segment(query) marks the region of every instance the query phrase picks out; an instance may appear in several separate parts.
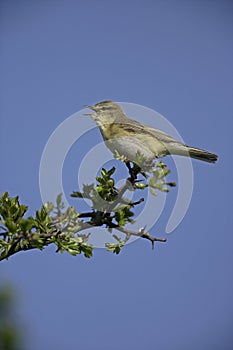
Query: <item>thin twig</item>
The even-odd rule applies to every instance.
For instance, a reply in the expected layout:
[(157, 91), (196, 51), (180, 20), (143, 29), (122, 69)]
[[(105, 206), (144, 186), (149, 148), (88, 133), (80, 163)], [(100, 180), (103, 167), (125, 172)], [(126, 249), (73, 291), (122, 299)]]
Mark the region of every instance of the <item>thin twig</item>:
[(133, 236), (137, 236), (143, 238), (144, 238), (151, 241), (152, 245), (152, 249), (154, 249), (154, 244), (156, 241), (159, 242), (163, 242), (163, 243), (167, 241), (167, 239), (165, 238), (159, 238), (150, 236), (149, 232), (145, 232), (145, 228), (138, 231), (134, 231), (127, 229), (123, 227), (120, 227), (116, 225), (117, 226), (114, 226), (115, 229), (127, 235)]

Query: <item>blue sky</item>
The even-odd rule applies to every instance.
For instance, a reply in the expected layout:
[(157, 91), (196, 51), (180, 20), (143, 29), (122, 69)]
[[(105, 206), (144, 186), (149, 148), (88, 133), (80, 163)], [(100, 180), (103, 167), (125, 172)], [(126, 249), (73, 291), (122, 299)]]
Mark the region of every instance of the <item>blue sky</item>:
[[(213, 165), (193, 161), (194, 173), (194, 191), (189, 211), (176, 231), (168, 237), (168, 243), (159, 245), (152, 251), (148, 242), (140, 240), (126, 247), (118, 257), (101, 249), (95, 251), (92, 260), (54, 253), (54, 246), (45, 250), (17, 254), (0, 265), (1, 285), (8, 281), (14, 286), (18, 300), (17, 315), (27, 339), (27, 350), (79, 348), (85, 350), (125, 349), (194, 350), (230, 350), (233, 344), (232, 330), (233, 316), (233, 277), (231, 194), (231, 169), (233, 93), (232, 66), (233, 53), (232, 36), (233, 30), (232, 21), (233, 7), (231, 1), (184, 1), (180, 0), (154, 1), (6, 1), (2, 0), (0, 28), (1, 124), (1, 192), (7, 190), (12, 196), (19, 195), (23, 203), (30, 205), (30, 215), (41, 206), (39, 183), (39, 164), (44, 147), (50, 135), (61, 122), (87, 104), (92, 104), (105, 99), (141, 104), (156, 110), (167, 118), (177, 129), (187, 143), (219, 153), (219, 162)], [(80, 153), (77, 145), (68, 156), (64, 170), (67, 191), (75, 190), (75, 175), (72, 169), (76, 152), (78, 158)], [(163, 236), (171, 205), (176, 193), (174, 189), (167, 209), (153, 231)]]

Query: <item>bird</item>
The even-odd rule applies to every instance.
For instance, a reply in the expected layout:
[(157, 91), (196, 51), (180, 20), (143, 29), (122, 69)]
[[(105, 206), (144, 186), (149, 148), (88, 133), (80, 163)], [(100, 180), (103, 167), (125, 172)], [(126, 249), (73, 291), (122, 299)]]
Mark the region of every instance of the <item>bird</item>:
[(128, 160), (132, 162), (136, 162), (138, 154), (142, 155), (149, 163), (158, 158), (164, 157), (168, 155), (176, 155), (189, 157), (209, 163), (215, 163), (219, 159), (217, 155), (202, 149), (186, 145), (175, 139), (173, 137), (162, 131), (146, 125), (128, 117), (122, 108), (119, 104), (110, 100), (106, 100), (92, 105), (85, 105), (86, 108), (91, 109), (94, 113), (86, 114), (93, 118), (99, 128), (105, 143), (112, 153), (117, 152), (120, 156), (124, 156)]

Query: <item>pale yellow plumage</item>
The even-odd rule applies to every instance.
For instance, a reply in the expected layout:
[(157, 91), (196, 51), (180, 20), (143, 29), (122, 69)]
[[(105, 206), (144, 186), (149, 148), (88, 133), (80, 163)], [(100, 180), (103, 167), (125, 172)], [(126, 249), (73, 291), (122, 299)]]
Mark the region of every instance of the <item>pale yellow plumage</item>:
[(107, 147), (113, 152), (117, 151), (121, 155), (125, 156), (129, 161), (135, 161), (137, 153), (142, 154), (148, 161), (152, 161), (153, 159), (163, 157), (170, 154), (185, 156), (189, 156), (196, 159), (212, 163), (216, 162), (218, 157), (217, 155), (201, 149), (185, 145), (175, 139), (167, 134), (159, 130), (145, 125), (127, 117), (119, 104), (109, 101), (104, 101), (92, 106), (86, 106), (96, 112), (89, 115), (96, 121), (96, 122), (100, 129), (102, 135)]

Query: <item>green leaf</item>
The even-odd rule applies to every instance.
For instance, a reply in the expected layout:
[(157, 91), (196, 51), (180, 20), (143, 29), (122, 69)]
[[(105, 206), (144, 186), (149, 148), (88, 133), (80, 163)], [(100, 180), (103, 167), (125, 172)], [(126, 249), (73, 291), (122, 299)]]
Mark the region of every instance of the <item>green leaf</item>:
[(82, 242), (82, 237), (70, 237), (66, 235), (65, 236), (61, 236), (53, 237), (53, 241), (57, 246), (59, 251), (62, 253), (65, 251), (74, 256), (83, 253), (85, 257), (89, 258), (93, 255), (92, 254), (93, 247)]
[(56, 201), (57, 208), (61, 209), (62, 207), (62, 203), (63, 205), (62, 200), (62, 193), (61, 193), (57, 196)]
[(125, 244), (125, 241), (123, 241), (119, 239), (118, 243), (106, 243), (105, 246), (107, 249), (107, 251), (112, 252), (118, 255), (120, 252), (122, 248)]
[(115, 170), (115, 167), (112, 167), (108, 172), (109, 177), (114, 174)]
[(102, 167), (101, 174), (103, 178), (106, 177), (107, 171), (103, 168)]
[(83, 198), (83, 194), (82, 193), (77, 191), (73, 191), (71, 195), (69, 196), (76, 198), (74, 197), (79, 198)]
[(4, 223), (4, 224), (8, 230), (10, 234), (12, 234), (16, 233), (17, 229), (17, 225), (12, 219), (8, 218), (7, 218)]
[(138, 189), (144, 190), (147, 186), (148, 188), (148, 185), (143, 183), (136, 183), (134, 186)]
[(51, 219), (48, 214), (44, 206), (43, 205), (40, 211), (38, 210), (36, 211), (35, 228), (37, 228), (41, 233), (43, 232), (47, 232), (49, 228), (50, 230), (51, 228)]
[(83, 244), (81, 246), (81, 251), (85, 254), (83, 255), (87, 258), (91, 258), (93, 254), (93, 247), (91, 245), (87, 245)]
[(115, 215), (115, 219), (117, 222), (119, 226), (123, 226), (128, 222), (133, 222), (132, 218), (131, 220), (130, 218), (135, 215), (134, 214), (130, 209), (132, 207), (129, 205), (122, 205), (124, 204), (120, 205), (114, 211)]
[(22, 218), (19, 222), (19, 226), (20, 230), (24, 233), (30, 232), (36, 225), (36, 224), (35, 220), (31, 217), (30, 217), (26, 219), (24, 219)]
[(147, 158), (142, 154), (143, 153), (137, 152), (135, 160), (135, 162), (133, 162), (133, 163), (135, 167), (139, 167), (140, 169), (144, 167), (144, 166), (147, 162)]
[(44, 207), (47, 213), (49, 214), (53, 212), (54, 208), (54, 204), (51, 202), (46, 202), (44, 205)]
[(108, 171), (104, 168), (102, 168), (101, 173), (103, 179), (105, 180), (109, 180), (111, 176), (115, 171), (115, 167), (113, 167)]

